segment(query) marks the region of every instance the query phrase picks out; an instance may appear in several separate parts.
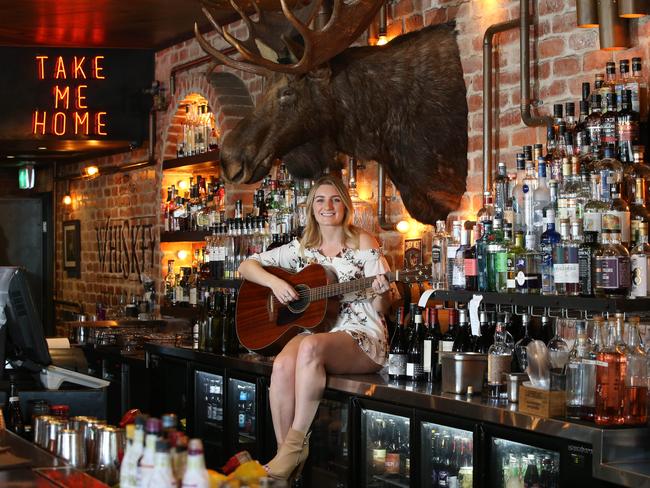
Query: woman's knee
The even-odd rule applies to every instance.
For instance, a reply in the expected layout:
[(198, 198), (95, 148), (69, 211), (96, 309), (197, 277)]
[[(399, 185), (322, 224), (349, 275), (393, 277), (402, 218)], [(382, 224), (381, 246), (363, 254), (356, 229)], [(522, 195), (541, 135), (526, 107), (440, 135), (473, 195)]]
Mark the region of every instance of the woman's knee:
[(296, 361), (298, 367), (315, 362), (323, 362), (323, 348), (317, 336), (307, 336), (300, 344)]
[(271, 386), (279, 386), (279, 384), (286, 384), (290, 383), (293, 384), (295, 376), (295, 370), (296, 362), (295, 358), (289, 355), (283, 355), (281, 354), (276, 357), (273, 363), (271, 379)]

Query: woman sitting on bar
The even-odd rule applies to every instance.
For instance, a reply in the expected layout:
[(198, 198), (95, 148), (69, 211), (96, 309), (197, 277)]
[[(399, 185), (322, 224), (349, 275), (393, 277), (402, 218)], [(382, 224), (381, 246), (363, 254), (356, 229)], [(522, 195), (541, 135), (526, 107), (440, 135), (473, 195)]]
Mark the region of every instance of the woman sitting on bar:
[(316, 413), (326, 385), (326, 374), (363, 374), (378, 372), (386, 363), (388, 352), (387, 330), (383, 315), (390, 306), (389, 294), (391, 287), (384, 274), (390, 270), (375, 237), (352, 224), (354, 210), (350, 196), (341, 180), (331, 176), (324, 176), (315, 183), (308, 196), (307, 209), (308, 221), (302, 238), (272, 250), (252, 256), (241, 264), (239, 270), (243, 278), (269, 287), (283, 305), (299, 298), (298, 294), (292, 285), (264, 270), (263, 266), (278, 266), (295, 272), (312, 263), (317, 263), (334, 270), (340, 282), (366, 277), (376, 276), (371, 290), (349, 293), (341, 297), (339, 313), (335, 326), (327, 333), (302, 333), (293, 338), (275, 358), (271, 378), (270, 401), (274, 430), (279, 448), (276, 455), (266, 466), (269, 476), (280, 479), (294, 479), (300, 472), (309, 452), (309, 430)]

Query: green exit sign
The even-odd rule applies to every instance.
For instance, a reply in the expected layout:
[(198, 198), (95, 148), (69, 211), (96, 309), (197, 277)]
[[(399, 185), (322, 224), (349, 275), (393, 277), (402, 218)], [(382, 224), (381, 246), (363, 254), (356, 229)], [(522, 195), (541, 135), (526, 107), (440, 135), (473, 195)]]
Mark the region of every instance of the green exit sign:
[(35, 185), (35, 170), (33, 165), (29, 164), (24, 166), (23, 166), (18, 169), (18, 181), (19, 189), (33, 189)]

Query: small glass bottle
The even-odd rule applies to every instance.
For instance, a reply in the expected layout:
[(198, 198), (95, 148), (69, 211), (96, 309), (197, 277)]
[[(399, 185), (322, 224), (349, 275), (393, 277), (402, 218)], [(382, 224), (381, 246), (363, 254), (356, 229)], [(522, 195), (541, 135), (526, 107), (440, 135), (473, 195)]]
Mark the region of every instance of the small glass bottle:
[(596, 364), (591, 359), (592, 349), (584, 321), (578, 320), (575, 325), (576, 331), (576, 341), (570, 353), (567, 368), (566, 390), (567, 394), (567, 417), (569, 418), (593, 421), (595, 409)]
[(509, 373), (511, 369), (512, 353), (512, 347), (506, 343), (506, 325), (502, 322), (498, 322), (494, 336), (494, 342), (490, 347), (488, 351), (488, 372), (487, 376), (488, 388), (488, 397), (495, 399), (503, 398), (506, 394), (506, 383), (503, 377), (503, 373)]

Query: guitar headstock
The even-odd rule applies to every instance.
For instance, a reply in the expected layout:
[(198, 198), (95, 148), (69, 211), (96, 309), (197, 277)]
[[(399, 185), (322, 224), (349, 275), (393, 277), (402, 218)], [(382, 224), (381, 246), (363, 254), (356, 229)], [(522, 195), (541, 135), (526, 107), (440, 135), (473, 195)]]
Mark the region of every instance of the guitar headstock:
[(420, 265), (416, 267), (408, 270), (400, 270), (395, 273), (395, 280), (408, 284), (411, 283), (418, 283), (426, 281), (431, 279), (431, 267), (424, 265)]

